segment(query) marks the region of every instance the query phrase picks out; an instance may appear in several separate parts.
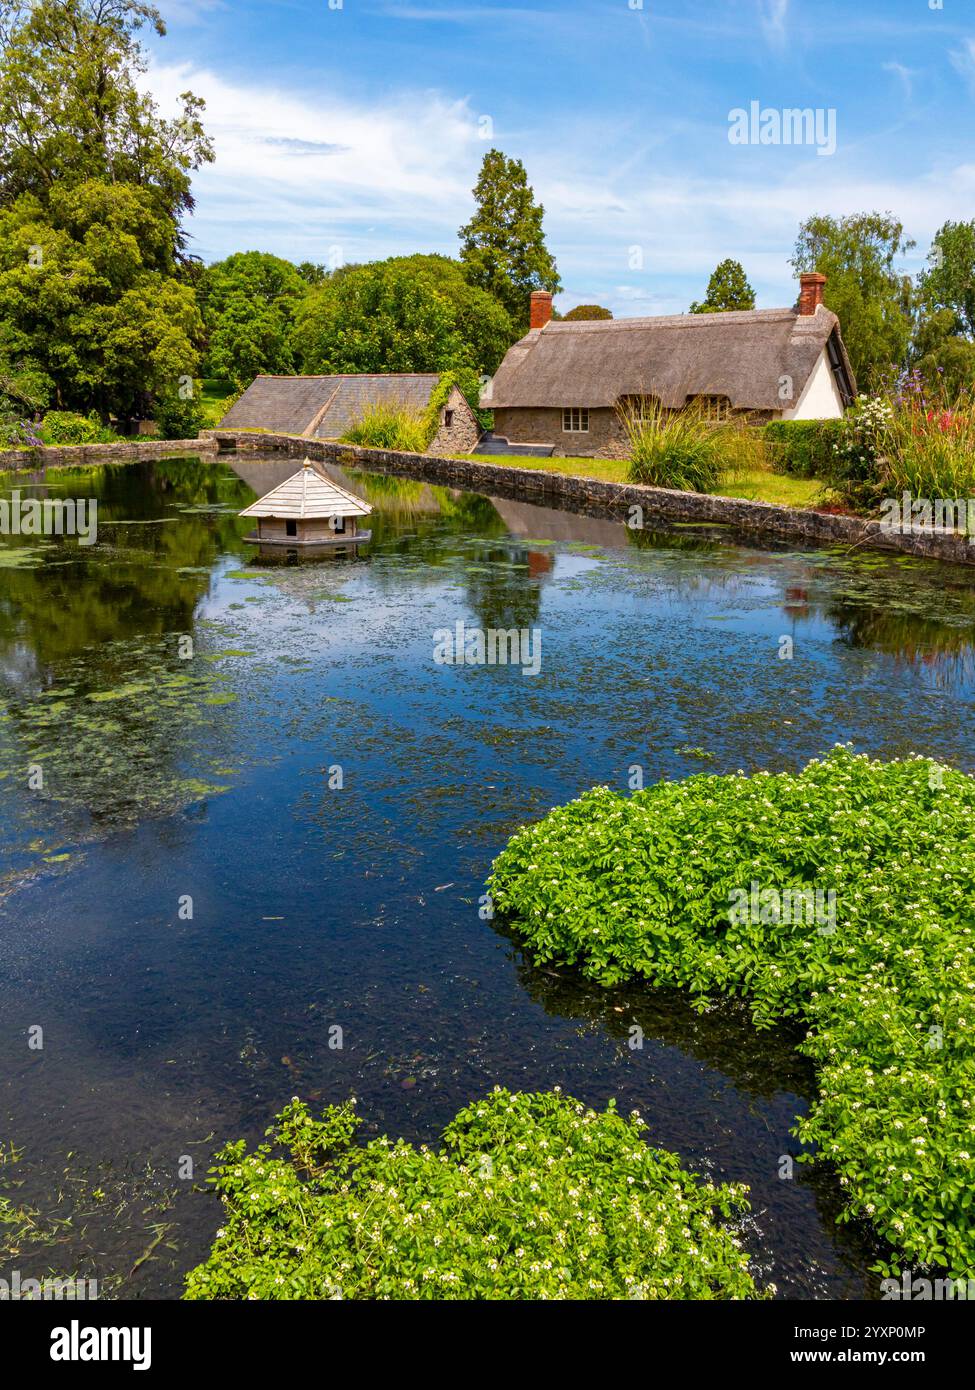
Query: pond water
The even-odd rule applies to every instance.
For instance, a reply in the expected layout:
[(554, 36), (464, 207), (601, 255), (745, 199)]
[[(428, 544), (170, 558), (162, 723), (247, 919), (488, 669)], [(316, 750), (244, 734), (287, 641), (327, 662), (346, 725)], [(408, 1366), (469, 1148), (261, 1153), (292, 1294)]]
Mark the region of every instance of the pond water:
[[(698, 1016), (681, 998), (643, 989), (597, 991), (558, 971), (535, 969), (477, 906), (492, 859), (515, 828), (598, 782), (624, 788), (636, 764), (647, 781), (702, 772), (796, 768), (840, 740), (888, 757), (916, 750), (973, 771), (974, 573), (901, 557), (741, 545), (719, 527), (639, 534), (613, 523), (376, 475), (333, 474), (372, 503), (372, 543), (357, 555), (293, 564), (258, 561), (236, 511), (294, 471), (291, 461), (184, 459), (0, 480), (0, 494), (98, 498), (98, 543), (0, 536), (0, 1195), (38, 1215), (12, 1248), (0, 1224), (0, 1274), (82, 1273), (125, 1297), (175, 1296), (219, 1224), (219, 1207), (201, 1184), (212, 1151), (230, 1137), (256, 1138), (292, 1094), (323, 1104), (356, 1095), (366, 1131), (431, 1141), (460, 1106), (492, 1086), (563, 1089), (596, 1106), (612, 1096), (647, 1119), (649, 1141), (675, 1150), (694, 1170), (751, 1185), (753, 1209), (744, 1233), (762, 1274), (789, 1298), (873, 1296), (871, 1234), (835, 1223), (839, 1192), (827, 1170), (780, 1178), (782, 1156), (799, 1151), (788, 1130), (810, 1094), (810, 1074), (787, 1031), (756, 1034), (742, 1009), (724, 1005)], [(433, 633), (462, 619), (469, 627), (539, 629), (542, 669), (436, 664)], [(628, 1046), (634, 1023), (645, 1031), (642, 1050)]]

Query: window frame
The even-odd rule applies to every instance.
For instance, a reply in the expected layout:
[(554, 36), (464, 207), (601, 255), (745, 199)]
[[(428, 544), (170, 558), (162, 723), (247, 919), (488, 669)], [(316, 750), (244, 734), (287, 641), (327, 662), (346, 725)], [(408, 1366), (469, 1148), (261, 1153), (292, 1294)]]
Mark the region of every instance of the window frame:
[[(562, 407), (562, 433), (590, 433), (590, 407)], [(578, 424), (572, 424), (573, 417), (578, 418)]]

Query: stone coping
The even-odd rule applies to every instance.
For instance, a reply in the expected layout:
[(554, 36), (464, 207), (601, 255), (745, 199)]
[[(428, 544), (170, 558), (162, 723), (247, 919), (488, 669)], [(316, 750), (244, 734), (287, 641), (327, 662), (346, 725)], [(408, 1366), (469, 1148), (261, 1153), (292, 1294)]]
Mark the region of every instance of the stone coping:
[(31, 447), (0, 451), (0, 471), (30, 471), (49, 466), (63, 467), (90, 464), (132, 461), (176, 455), (207, 453), (216, 449), (215, 441), (207, 436), (189, 440), (155, 440)]
[(964, 533), (932, 527), (909, 534), (898, 534), (875, 520), (788, 507), (778, 504), (613, 482), (474, 460), (382, 450), (288, 435), (218, 429), (204, 432), (222, 450), (282, 452), (296, 458), (311, 458), (355, 468), (398, 475), (487, 495), (500, 496), (613, 519), (630, 524), (639, 515), (643, 529), (652, 529), (654, 521), (721, 524), (743, 534), (802, 541), (814, 545), (830, 544), (891, 551), (967, 565), (975, 565), (975, 546)]

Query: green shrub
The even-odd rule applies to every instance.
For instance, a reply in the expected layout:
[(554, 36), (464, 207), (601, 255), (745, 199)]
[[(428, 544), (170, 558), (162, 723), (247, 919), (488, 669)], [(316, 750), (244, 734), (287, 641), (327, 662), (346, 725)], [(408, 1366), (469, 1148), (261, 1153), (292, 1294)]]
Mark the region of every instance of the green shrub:
[(618, 412), (629, 443), (629, 477), (631, 481), (657, 487), (686, 491), (714, 492), (724, 475), (762, 466), (762, 449), (760, 438), (743, 417), (731, 417), (718, 423), (709, 420), (703, 408), (695, 403), (680, 411), (667, 411), (653, 398), (638, 406), (623, 406)]
[(162, 439), (196, 439), (206, 423), (206, 411), (199, 382), (195, 382), (192, 396), (184, 397), (178, 388), (165, 393), (156, 400), (153, 411), (158, 434)]
[(805, 479), (816, 478), (831, 482), (836, 472), (835, 447), (841, 436), (843, 423), (841, 419), (823, 420), (787, 420), (773, 421), (764, 426), (764, 433), (769, 459), (774, 471)]
[(414, 407), (380, 402), (367, 404), (360, 417), (342, 437), (343, 441), (365, 447), (415, 453), (425, 453), (430, 441), (430, 424), (426, 411)]
[(48, 445), (75, 445), (110, 441), (116, 437), (111, 430), (103, 426), (97, 418), (64, 411), (50, 411), (44, 416), (39, 432), (44, 443)]
[[(849, 1202), (840, 1220), (866, 1216), (907, 1261), (948, 1267), (953, 1277), (968, 1277), (975, 1260), (975, 941), (971, 886), (975, 878), (975, 778), (917, 758), (883, 764), (839, 748), (798, 775), (697, 776), (623, 797), (603, 786), (517, 833), (495, 863), (490, 889), (495, 907), (510, 920), (535, 960), (573, 966), (606, 986), (640, 977), (657, 986), (687, 988), (702, 997), (721, 992), (749, 996), (757, 1026), (796, 1016), (809, 1028), (801, 1047), (817, 1066), (819, 1095), (795, 1132), (835, 1165)], [(815, 888), (835, 893), (833, 930), (827, 912), (809, 921), (788, 902)]]
[(191, 1299), (678, 1299), (751, 1298), (759, 1296), (737, 1238), (719, 1222), (747, 1207), (741, 1187), (712, 1185), (683, 1170), (674, 1154), (644, 1145), (639, 1117), (622, 1118), (611, 1104), (600, 1114), (559, 1093), (513, 1094), (499, 1088), (458, 1114), (444, 1132), (441, 1153), (382, 1137), (357, 1145), (353, 1103), (328, 1107), (319, 1122), (296, 1099), (280, 1114), (267, 1142), (247, 1156), (243, 1140), (221, 1151), (213, 1179), (225, 1205), (224, 1218), (208, 1260), (188, 1275), (185, 1297)]

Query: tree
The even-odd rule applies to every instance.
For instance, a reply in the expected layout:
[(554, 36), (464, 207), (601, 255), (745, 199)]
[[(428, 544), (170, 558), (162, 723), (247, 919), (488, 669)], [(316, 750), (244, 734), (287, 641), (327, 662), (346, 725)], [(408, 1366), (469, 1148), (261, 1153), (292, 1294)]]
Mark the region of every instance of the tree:
[(929, 393), (950, 401), (975, 390), (975, 342), (958, 331), (960, 317), (953, 308), (942, 308), (922, 316), (918, 324), (913, 345), (912, 360), (922, 375)]
[(449, 366), (460, 350), (460, 339), (454, 328), (449, 304), (424, 281), (404, 269), (381, 262), (362, 266), (311, 292), (298, 312), (294, 336), (295, 351), (303, 373), (442, 371)]
[(200, 277), (197, 295), (207, 334), (206, 371), (210, 376), (228, 380), (240, 389), (247, 386), (259, 373), (288, 374), (294, 370), (291, 336), (297, 310), (310, 289), (306, 280), (292, 263), (267, 253), (252, 251), (235, 254), (208, 267)]
[(613, 319), (613, 313), (608, 309), (596, 304), (583, 304), (575, 307), (563, 316), (563, 321), (584, 321), (607, 320)]
[(197, 344), (203, 331), (192, 289), (157, 267), (166, 258), (172, 224), (159, 210), (148, 190), (130, 185), (93, 182), (53, 189), (46, 209), (34, 195), (26, 194), (0, 213), (0, 319), (4, 324), (4, 357), (22, 371), (34, 369), (50, 384), (46, 403), (86, 413), (95, 408), (102, 416), (147, 414), (152, 397), (192, 381), (198, 365)]
[(816, 270), (827, 277), (823, 302), (839, 316), (844, 342), (860, 387), (877, 387), (886, 373), (902, 366), (906, 358), (911, 326), (903, 278), (895, 269), (896, 260), (916, 244), (904, 237), (902, 224), (891, 214), (874, 212), (841, 217), (813, 216), (801, 225), (791, 264), (797, 272)]
[(956, 322), (956, 332), (975, 338), (975, 221), (954, 223), (948, 220), (936, 234), (928, 258), (931, 268), (918, 275), (918, 296), (925, 311), (930, 314), (943, 310), (951, 310)]
[(542, 226), (544, 208), (536, 203), (522, 162), (493, 149), (485, 155), (474, 191), (476, 209), (470, 221), (460, 229), (461, 257), (469, 283), (491, 294), (504, 306), (519, 333), (526, 331), (529, 321), (531, 291), (541, 288), (555, 293), (562, 287), (554, 259), (547, 249)]
[(32, 194), (45, 207), (56, 188), (96, 180), (137, 185), (149, 191), (158, 210), (170, 219), (174, 251), (182, 248), (178, 217), (192, 206), (189, 172), (214, 157), (200, 120), (203, 104), (189, 92), (182, 94), (182, 113), (174, 120), (161, 119), (152, 97), (138, 86), (147, 66), (137, 35), (146, 26), (163, 36), (166, 29), (155, 7), (137, 0), (37, 0), (31, 4), (6, 4), (6, 22), (0, 25), (0, 205), (10, 205), (24, 194)]
[(468, 284), (458, 263), (442, 256), (418, 255), (341, 268), (310, 293), (298, 310), (292, 342), (295, 361), (302, 372), (453, 372), (468, 401), (477, 409), (481, 378), (490, 375), (518, 334), (504, 308), (488, 293)]
[(728, 258), (720, 262), (710, 277), (704, 301), (691, 303), (690, 313), (707, 313), (755, 309), (755, 293), (747, 279), (744, 269), (738, 261)]
[(480, 375), (491, 375), (497, 368), (508, 349), (520, 335), (506, 309), (492, 294), (469, 283), (459, 262), (443, 255), (433, 254), (417, 254), (407, 257), (394, 257), (386, 262), (387, 266), (401, 267), (429, 284), (451, 307), (454, 327), (461, 341), (462, 361)]
[(147, 65), (137, 36), (144, 27), (166, 33), (156, 8), (139, 0), (10, 0), (0, 8), (0, 306), (2, 365), (8, 380), (29, 380), (41, 386), (45, 405), (122, 417), (149, 412), (154, 398), (192, 391), (202, 330), (193, 287), (197, 272), (183, 252), (181, 215), (192, 207), (189, 172), (213, 156), (200, 121), (202, 103), (186, 92), (179, 118), (165, 121), (140, 83)]

